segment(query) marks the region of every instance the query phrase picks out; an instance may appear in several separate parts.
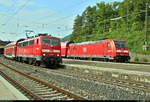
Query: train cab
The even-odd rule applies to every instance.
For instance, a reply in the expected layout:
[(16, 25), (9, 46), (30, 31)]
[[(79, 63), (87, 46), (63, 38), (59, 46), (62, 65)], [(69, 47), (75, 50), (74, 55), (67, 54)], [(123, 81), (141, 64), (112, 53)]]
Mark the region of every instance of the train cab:
[(38, 36), (31, 38), (26, 39), (22, 41), (18, 42), (17, 58), (19, 61), (23, 60), (31, 64), (33, 63), (37, 63), (37, 65), (40, 65), (42, 63), (47, 64), (45, 65), (53, 64), (55, 64), (53, 65), (58, 64), (62, 62), (61, 55), (61, 49), (60, 38), (53, 37), (49, 35), (45, 34), (39, 34)]
[(78, 58), (83, 59), (81, 58), (88, 59), (92, 59), (101, 60), (110, 61), (125, 62), (129, 61), (130, 58), (129, 53), (129, 52), (126, 42), (121, 40), (107, 39), (101, 39), (97, 41), (92, 41), (77, 43), (63, 43), (61, 47), (62, 50), (61, 55), (62, 57), (73, 58)]
[(123, 61), (124, 62), (129, 60), (130, 58), (129, 54), (129, 50), (125, 41), (119, 40), (114, 40), (115, 50), (115, 59), (121, 61)]
[(16, 57), (17, 43), (18, 42), (12, 42), (14, 43), (10, 43), (4, 47), (4, 56), (9, 58), (13, 58), (12, 59)]

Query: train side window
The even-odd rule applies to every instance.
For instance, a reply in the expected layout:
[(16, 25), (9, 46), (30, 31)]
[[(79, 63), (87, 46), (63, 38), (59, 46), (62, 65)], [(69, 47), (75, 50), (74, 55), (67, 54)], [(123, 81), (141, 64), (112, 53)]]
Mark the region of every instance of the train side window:
[(23, 47), (23, 43), (20, 43), (20, 47)]
[(24, 42), (23, 41), (23, 46), (28, 46), (28, 41)]
[(26, 41), (24, 45), (27, 46), (27, 42)]
[(29, 46), (29, 41), (27, 41), (27, 46)]
[(34, 45), (34, 40), (31, 40), (31, 44)]
[(26, 44), (26, 46), (29, 46), (29, 41), (27, 41)]
[(107, 47), (110, 47), (110, 45), (111, 44), (107, 43)]
[(19, 42), (18, 47), (20, 47), (20, 43)]
[(34, 45), (34, 40), (30, 40), (29, 43), (29, 45)]
[(23, 42), (23, 46), (25, 46), (25, 42)]
[(39, 39), (37, 39), (37, 45), (39, 43)]
[(18, 47), (21, 47), (21, 43), (20, 44), (19, 42)]

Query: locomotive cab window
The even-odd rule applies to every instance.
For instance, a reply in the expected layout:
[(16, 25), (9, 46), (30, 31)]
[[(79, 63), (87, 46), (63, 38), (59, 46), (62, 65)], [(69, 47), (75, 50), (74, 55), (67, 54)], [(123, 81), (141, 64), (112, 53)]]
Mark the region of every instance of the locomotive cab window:
[(114, 41), (116, 47), (122, 47), (126, 48), (127, 46), (125, 41)]
[(59, 45), (59, 40), (57, 39), (45, 38), (42, 39), (42, 44), (45, 45)]

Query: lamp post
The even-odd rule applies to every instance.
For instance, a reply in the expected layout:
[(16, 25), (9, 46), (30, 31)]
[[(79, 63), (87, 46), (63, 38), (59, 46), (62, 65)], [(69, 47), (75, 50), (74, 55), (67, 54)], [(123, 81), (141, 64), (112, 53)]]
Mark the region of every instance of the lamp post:
[(143, 49), (147, 51), (149, 47), (148, 46), (148, 32), (149, 34), (148, 27), (148, 10), (149, 12), (148, 7), (148, 3), (146, 3), (146, 7), (145, 16), (145, 46), (144, 44)]

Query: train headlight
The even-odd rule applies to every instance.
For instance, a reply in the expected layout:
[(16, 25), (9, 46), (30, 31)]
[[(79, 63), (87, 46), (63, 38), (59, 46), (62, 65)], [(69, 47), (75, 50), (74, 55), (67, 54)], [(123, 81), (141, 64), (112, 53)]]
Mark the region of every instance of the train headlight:
[(47, 49), (42, 49), (42, 52), (51, 52), (51, 50)]
[(43, 56), (46, 56), (46, 54), (43, 54)]
[(117, 50), (116, 52), (121, 52), (121, 50)]
[(124, 50), (125, 53), (128, 53), (128, 50)]
[(53, 52), (60, 53), (60, 50), (53, 50)]

